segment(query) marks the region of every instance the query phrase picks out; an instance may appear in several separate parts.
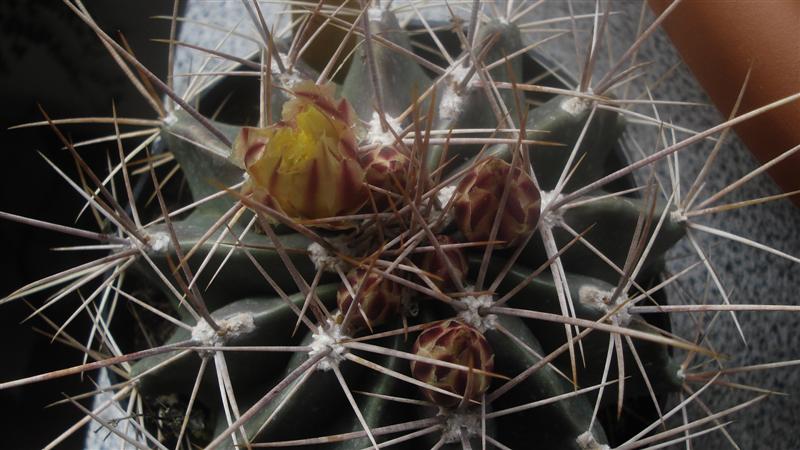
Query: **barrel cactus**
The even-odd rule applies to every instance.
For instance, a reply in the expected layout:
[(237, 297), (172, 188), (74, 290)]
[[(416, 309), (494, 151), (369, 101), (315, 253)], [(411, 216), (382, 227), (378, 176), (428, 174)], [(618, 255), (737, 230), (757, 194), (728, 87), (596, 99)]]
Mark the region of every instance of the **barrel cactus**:
[[(8, 300), (60, 285), (39, 311), (84, 286), (93, 286), (75, 314), (90, 313), (97, 324), (85, 354), (94, 360), (42, 378), (107, 368), (113, 398), (85, 414), (138, 448), (482, 448), (625, 449), (689, 440), (693, 434), (724, 428), (729, 415), (764, 397), (681, 424), (687, 406), (712, 384), (741, 388), (712, 367), (724, 358), (699, 336), (678, 336), (671, 331), (669, 312), (760, 310), (760, 305), (731, 305), (724, 289), (722, 305), (690, 305), (667, 295), (667, 287), (686, 272), (704, 267), (716, 282), (716, 273), (702, 252), (679, 273), (664, 274), (664, 255), (695, 226), (697, 189), (680, 198), (650, 178), (638, 186), (632, 174), (728, 127), (741, 118), (665, 146), (647, 157), (629, 161), (620, 139), (627, 125), (625, 80), (639, 68), (627, 53), (600, 80), (585, 77), (572, 86), (524, 39), (519, 23), (530, 3), (520, 2), (501, 12), (475, 1), (466, 17), (433, 23), (420, 14), (400, 22), (396, 11), (422, 5), (372, 1), (293, 3), (287, 11), (296, 21), (281, 33), (269, 26), (258, 2), (242, 2), (256, 29), (260, 52), (245, 60), (210, 49), (194, 48), (230, 62), (214, 77), (198, 78), (182, 96), (148, 72), (127, 50), (99, 29), (81, 3), (64, 2), (89, 25), (122, 64), (136, 68), (135, 85), (167, 94), (163, 102), (154, 96), (159, 129), (132, 150), (119, 146), (119, 163), (105, 179), (83, 163), (72, 143), (64, 139), (91, 187), (85, 190), (70, 180), (104, 224), (99, 232), (60, 228), (100, 242), (111, 252), (103, 258), (14, 291)], [(130, 302), (146, 331), (137, 339), (111, 332), (116, 302)], [(165, 188), (163, 163), (175, 160), (189, 188), (189, 195)], [(132, 192), (132, 177), (151, 178), (152, 204)], [(260, 80), (253, 90), (236, 84), (246, 76)], [(594, 38), (608, 16), (594, 15)], [(585, 73), (590, 73), (597, 49), (591, 45)], [(2, 383), (3, 388), (39, 380), (33, 378)], [(136, 175), (132, 164), (145, 158)], [(59, 122), (46, 120), (59, 134)]]

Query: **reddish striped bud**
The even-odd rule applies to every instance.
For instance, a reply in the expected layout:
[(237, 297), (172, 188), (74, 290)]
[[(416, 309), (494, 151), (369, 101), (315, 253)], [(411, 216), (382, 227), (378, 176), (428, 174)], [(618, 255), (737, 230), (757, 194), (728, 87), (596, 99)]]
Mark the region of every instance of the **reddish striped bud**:
[[(409, 171), (409, 158), (394, 146), (382, 146), (361, 153), (360, 158), (361, 165), (364, 169), (366, 178), (366, 182), (373, 186), (392, 192), (398, 192), (399, 190), (395, 180), (401, 186), (405, 186)], [(384, 201), (386, 197), (377, 193), (373, 193), (377, 200)]]
[[(448, 290), (454, 288), (457, 284), (453, 279), (444, 257), (447, 257), (453, 270), (452, 274), (454, 275), (463, 283), (467, 276), (469, 268), (466, 254), (462, 248), (443, 248), (441, 253), (434, 250), (424, 253), (420, 261), (419, 265), (421, 269), (437, 277), (431, 279), (441, 291)], [(446, 235), (436, 235), (439, 245), (446, 245), (458, 243), (454, 239)]]
[(509, 179), (510, 164), (498, 158), (490, 157), (471, 168), (458, 185), (455, 193), (454, 208), (456, 223), (463, 234), (471, 241), (484, 241), (489, 240), (494, 221), (507, 180), (510, 184), (507, 199), (502, 211), (496, 239), (504, 242), (503, 246), (512, 246), (534, 229), (540, 214), (540, 194), (531, 177), (518, 167), (514, 167)]
[[(456, 364), (487, 372), (493, 371), (494, 365), (494, 353), (487, 340), (476, 328), (451, 318), (430, 327), (420, 333), (413, 347), (413, 353), (419, 356)], [(466, 401), (479, 400), (480, 396), (490, 388), (491, 380), (486, 374), (435, 365), (425, 362), (411, 361), (411, 372), (413, 377), (432, 386), (463, 396)], [(457, 406), (461, 401), (457, 398), (427, 389), (422, 389), (426, 398), (440, 406), (450, 408)]]
[[(384, 279), (381, 275), (374, 272), (368, 272), (364, 269), (357, 268), (350, 271), (347, 275), (348, 282), (357, 296), (358, 300), (348, 320), (349, 331), (355, 332), (368, 327), (365, 319), (365, 315), (370, 327), (377, 327), (399, 313), (402, 305), (402, 289), (397, 283)], [(346, 314), (352, 302), (352, 296), (343, 283), (339, 288), (337, 294), (337, 303), (342, 314)]]

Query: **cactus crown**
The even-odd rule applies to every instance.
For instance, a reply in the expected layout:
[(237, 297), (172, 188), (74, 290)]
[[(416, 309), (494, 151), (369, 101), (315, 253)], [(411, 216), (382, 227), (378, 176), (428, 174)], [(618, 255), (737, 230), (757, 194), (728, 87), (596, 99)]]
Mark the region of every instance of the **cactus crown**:
[[(259, 3), (244, 2), (262, 41), (254, 59), (231, 58), (227, 77), (191, 85), (176, 106), (170, 100), (152, 139), (168, 151), (148, 157), (160, 208), (149, 224), (141, 219), (148, 211), (133, 197), (129, 214), (99, 185), (101, 200), (86, 195), (92, 208), (103, 213), (107, 227), (97, 237), (116, 244), (106, 261), (57, 280), (89, 280), (111, 271), (87, 302), (112, 295), (146, 310), (171, 327), (167, 337), (147, 348), (117, 348), (103, 327), (95, 364), (121, 372), (113, 407), (177, 411), (175, 420), (146, 421), (127, 437), (142, 447), (225, 448), (255, 446), (352, 449), (394, 445), (400, 448), (493, 447), (502, 448), (634, 448), (685, 436), (667, 420), (684, 408), (673, 399), (708, 388), (723, 372), (693, 371), (693, 361), (713, 362), (719, 356), (700, 339), (696, 342), (671, 335), (665, 291), (664, 255), (691, 227), (686, 204), (663, 199), (654, 182), (633, 189), (632, 171), (648, 162), (628, 162), (619, 144), (628, 113), (615, 88), (625, 83), (630, 54), (592, 86), (593, 45), (577, 90), (558, 82), (565, 75), (541, 66), (543, 58), (525, 43), (519, 26), (525, 2), (494, 18), (476, 1), (469, 19), (430, 24), (422, 16), (401, 26), (392, 8), (379, 2), (324, 2), (290, 7), (298, 22), (283, 36), (263, 25)], [(191, 191), (191, 206), (174, 215), (164, 204), (158, 158), (177, 160)], [(207, 101), (225, 93), (238, 70), (260, 78), (260, 87), (245, 100), (222, 106), (219, 120), (203, 117)], [(132, 56), (97, 29), (113, 53), (131, 63)], [(48, 286), (44, 281), (11, 294), (14, 299)], [(342, 41), (339, 52), (318, 57), (332, 39)], [(694, 141), (659, 150), (655, 163)], [(736, 408), (689, 425), (690, 430), (734, 412)], [(95, 317), (111, 319), (104, 302)], [(87, 11), (69, 4), (91, 25)], [(129, 187), (127, 165), (118, 165)], [(255, 107), (259, 120), (244, 120)], [(186, 101), (200, 99), (199, 111)], [(137, 299), (134, 288), (150, 296)]]

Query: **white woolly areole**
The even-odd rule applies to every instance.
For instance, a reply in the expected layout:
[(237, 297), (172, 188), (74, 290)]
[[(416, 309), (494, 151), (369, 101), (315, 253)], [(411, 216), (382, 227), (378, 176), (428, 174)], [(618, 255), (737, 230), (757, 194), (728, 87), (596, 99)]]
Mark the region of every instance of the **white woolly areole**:
[(334, 255), (331, 255), (327, 249), (318, 243), (314, 242), (308, 246), (307, 250), (309, 254), (309, 257), (317, 270), (323, 270), (328, 272), (337, 273), (337, 268), (342, 269), (342, 261)]
[(685, 223), (688, 219), (686, 215), (684, 210), (682, 208), (678, 208), (671, 212), (670, 213), (670, 219), (675, 222), (678, 223)]
[[(465, 67), (461, 64), (457, 64), (446, 77), (446, 86), (440, 100), (439, 111), (440, 117), (448, 121), (454, 120), (460, 111), (466, 94), (459, 92), (461, 84), (470, 71), (470, 67)], [(468, 89), (473, 87), (475, 84), (473, 73), (473, 77), (467, 85)]]
[(590, 285), (585, 285), (580, 288), (578, 294), (580, 303), (592, 307), (599, 309), (607, 313), (616, 310), (616, 312), (612, 319), (622, 326), (626, 326), (630, 323), (631, 315), (628, 310), (631, 303), (625, 303), (622, 307), (618, 306), (627, 299), (620, 296), (617, 301), (613, 304), (608, 303), (614, 292), (606, 290)]
[[(465, 66), (462, 64), (457, 64), (455, 68), (450, 72), (451, 82), (460, 85), (464, 80), (471, 70), (471, 66)], [(472, 77), (468, 83), (467, 82), (467, 87), (470, 88), (476, 86), (477, 82), (475, 80), (475, 74), (473, 71)]]
[(223, 344), (228, 340), (251, 332), (255, 329), (255, 325), (253, 315), (249, 313), (238, 313), (217, 321), (220, 330), (216, 331), (203, 319), (192, 328), (191, 333), (192, 339), (202, 343), (205, 346), (214, 346)]
[[(276, 75), (282, 86), (286, 88), (291, 88), (305, 80), (299, 75), (298, 71), (294, 70), (290, 72), (281, 72), (280, 68), (274, 56), (272, 57), (271, 64), (271, 72)], [(291, 67), (291, 61), (287, 54), (278, 52), (278, 55), (281, 59), (284, 68)]]
[(571, 97), (562, 101), (560, 104), (561, 109), (570, 114), (574, 116), (578, 115), (585, 111), (589, 107), (591, 103), (588, 99), (577, 97)]
[(580, 435), (576, 438), (576, 442), (581, 450), (608, 450), (611, 448), (607, 445), (598, 443), (595, 437), (590, 431), (586, 431)]
[(154, 232), (149, 234), (149, 243), (151, 250), (157, 252), (161, 252), (166, 251), (169, 247), (171, 241), (170, 237), (168, 233), (158, 231), (160, 232)]
[(446, 121), (454, 121), (458, 114), (461, 109), (464, 98), (456, 92), (452, 87), (447, 87), (444, 92), (441, 98), (439, 111), (440, 117)]
[(443, 209), (450, 201), (454, 194), (455, 194), (456, 186), (445, 186), (438, 191), (436, 195), (436, 199), (439, 207)]
[(298, 72), (295, 71), (291, 73), (283, 73), (279, 75), (279, 78), (283, 87), (288, 88), (292, 88), (305, 80), (301, 77)]
[(492, 295), (485, 294), (476, 296), (466, 296), (461, 298), (460, 302), (468, 307), (457, 314), (459, 319), (483, 332), (487, 330), (493, 330), (496, 328), (498, 319), (496, 314), (481, 314), (479, 309), (491, 307), (494, 302)]
[[(441, 217), (444, 209), (455, 193), (456, 187), (454, 186), (447, 186), (440, 189), (437, 193), (435, 198), (436, 200), (436, 208), (431, 208), (430, 215), (431, 222), (437, 222)], [(447, 226), (454, 218), (453, 208), (451, 208), (442, 220), (443, 222), (443, 226)]]
[(459, 412), (450, 410), (446, 411), (442, 410), (445, 420), (442, 431), (442, 439), (444, 443), (448, 443), (461, 442), (461, 434), (467, 432), (466, 440), (473, 436), (478, 436), (481, 432), (481, 425), (480, 414), (475, 412)]
[[(371, 144), (388, 145), (394, 144), (396, 140), (395, 137), (390, 130), (383, 131), (382, 123), (380, 116), (377, 112), (373, 112), (372, 119), (368, 122), (369, 128), (366, 138), (367, 142)], [(388, 127), (396, 133), (400, 130), (400, 122), (395, 118), (385, 113), (384, 117)]]
[(320, 370), (328, 371), (345, 359), (346, 348), (340, 344), (341, 340), (350, 338), (342, 333), (342, 326), (328, 319), (325, 327), (321, 326), (317, 326), (317, 332), (312, 335), (312, 341), (310, 345), (309, 357), (313, 357), (330, 349), (330, 353), (321, 360), (316, 367)]
[(560, 194), (557, 195), (555, 191), (540, 191), (540, 210), (542, 213), (542, 220), (547, 224), (552, 226), (561, 222), (563, 218), (562, 212), (557, 209), (550, 209), (549, 205), (559, 200), (563, 196)]
[[(309, 257), (317, 270), (325, 270), (329, 272), (336, 273), (340, 270), (344, 270), (344, 264), (337, 256), (332, 255), (330, 251), (319, 243), (314, 242), (310, 244), (307, 249)], [(347, 241), (348, 237), (343, 235), (343, 236), (327, 238), (326, 241), (329, 245), (334, 247), (339, 252), (349, 254), (350, 252)]]
[(163, 120), (164, 124), (168, 126), (174, 125), (178, 120), (178, 119), (176, 115), (172, 110)]

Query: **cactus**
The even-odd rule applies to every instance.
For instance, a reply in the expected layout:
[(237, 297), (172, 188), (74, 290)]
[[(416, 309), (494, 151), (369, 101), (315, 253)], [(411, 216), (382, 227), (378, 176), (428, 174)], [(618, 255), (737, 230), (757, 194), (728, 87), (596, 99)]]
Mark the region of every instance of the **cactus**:
[[(695, 363), (716, 364), (725, 359), (701, 337), (673, 335), (668, 312), (798, 310), (795, 306), (733, 305), (722, 287), (723, 305), (684, 305), (665, 288), (698, 265), (717, 275), (702, 251), (675, 276), (663, 273), (666, 252), (697, 229), (693, 199), (662, 191), (652, 179), (635, 188), (634, 173), (744, 119), (737, 118), (656, 151), (650, 158), (628, 161), (621, 140), (629, 114), (617, 88), (631, 62), (627, 54), (594, 86), (584, 76), (576, 89), (530, 82), (548, 76), (542, 57), (523, 43), (517, 10), (498, 15), (478, 13), (482, 2), (474, 2), (470, 19), (432, 25), (423, 19), (401, 24), (386, 2), (292, 6), (295, 16), (349, 31), (354, 53), (302, 59), (299, 48), (318, 53), (327, 35), (295, 32), (283, 36), (263, 24), (258, 2), (244, 2), (261, 40), (261, 51), (250, 60), (232, 58), (227, 72), (247, 70), (261, 82), (241, 104), (225, 104), (226, 118), (204, 115), (204, 100), (225, 94), (233, 75), (220, 77), (179, 97), (170, 84), (159, 82), (96, 25), (81, 4), (66, 3), (95, 30), (111, 52), (167, 94), (158, 130), (113, 170), (127, 190), (111, 189), (82, 159), (69, 140), (64, 141), (93, 187), (74, 186), (103, 220), (100, 232), (57, 228), (109, 244), (110, 253), (97, 261), (24, 287), (6, 297), (5, 302), (59, 286), (37, 313), (44, 317), (47, 305), (91, 285), (78, 310), (104, 325), (93, 329), (87, 363), (42, 377), (72, 375), (103, 367), (112, 373), (113, 405), (100, 405), (88, 416), (141, 448), (232, 448), (252, 446), (352, 449), (365, 448), (518, 448), (625, 449), (693, 438), (691, 434), (724, 428), (729, 416), (764, 397), (700, 417), (681, 427), (675, 420), (711, 384), (742, 388), (725, 379), (725, 370), (696, 369)], [(163, 337), (149, 346), (118, 347), (111, 329), (111, 299), (132, 304)], [(154, 165), (169, 158), (178, 162), (192, 199), (162, 192), (163, 173)], [(148, 207), (131, 192), (129, 161), (149, 155), (140, 176), (151, 179), (156, 202)], [(3, 213), (4, 217), (53, 228), (50, 224)], [(0, 383), (2, 389), (39, 380), (33, 378)], [(353, 60), (339, 77), (332, 72), (347, 59)], [(770, 252), (798, 263), (798, 258), (770, 248)], [(585, 73), (589, 73), (596, 50), (592, 45)], [(53, 336), (66, 336), (57, 324)], [(128, 434), (118, 424), (130, 423)]]

